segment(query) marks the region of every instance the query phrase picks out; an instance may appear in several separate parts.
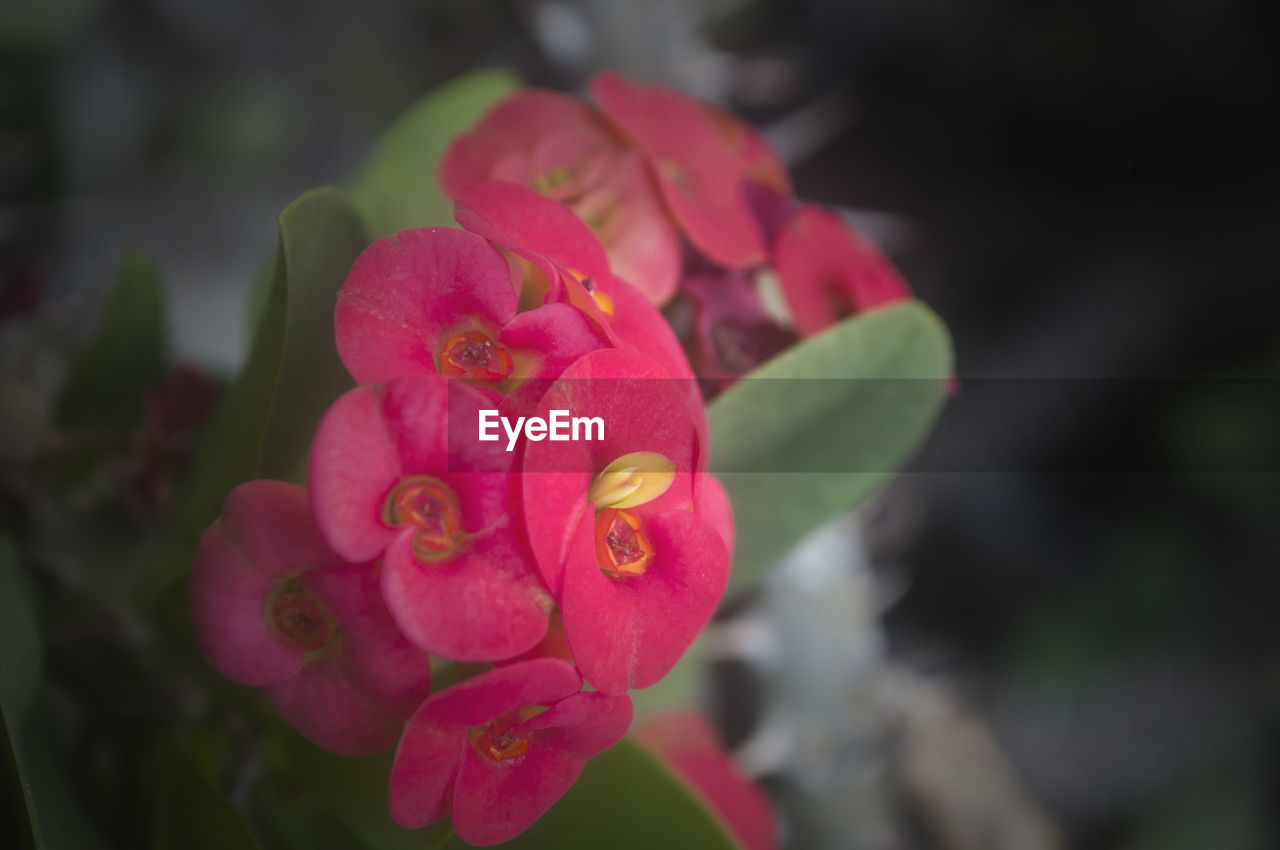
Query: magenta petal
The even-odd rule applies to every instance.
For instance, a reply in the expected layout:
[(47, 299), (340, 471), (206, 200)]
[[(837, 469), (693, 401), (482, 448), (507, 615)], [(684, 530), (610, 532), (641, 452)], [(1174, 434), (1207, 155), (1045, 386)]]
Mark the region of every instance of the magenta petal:
[(472, 184), (458, 194), (455, 218), (462, 227), (538, 264), (552, 280), (556, 280), (563, 270), (571, 270), (607, 286), (613, 278), (604, 249), (591, 229), (566, 206), (523, 186), (497, 181)]
[(396, 626), (381, 597), (375, 564), (334, 567), (305, 574), (304, 584), (321, 599), (341, 626), (339, 657), (334, 660), (342, 676), (397, 728), (430, 693), (430, 660), (427, 653), (409, 642)]
[(683, 253), (678, 232), (666, 211), (642, 157), (633, 151), (621, 157), (615, 170), (601, 187), (574, 204), (575, 210), (584, 218), (599, 207), (606, 211), (606, 222), (600, 232), (615, 277), (629, 281), (655, 305), (664, 304), (674, 293), (678, 285)]
[(461, 550), (449, 558), (434, 562), (420, 561), (413, 553), (413, 534), (407, 530), (390, 545), (384, 559), (381, 576), (382, 592), (394, 619), (406, 636), (423, 649), (461, 661), (488, 661), (512, 657), (535, 646), (545, 634), (552, 601), (534, 571), (533, 563), (515, 532), (503, 527), (479, 534), (465, 542)]
[(398, 731), (379, 710), (355, 691), (328, 660), (305, 664), (297, 675), (282, 682), (265, 688), (266, 694), (279, 713), (302, 735), (318, 745), (337, 753), (350, 756), (370, 755), (386, 749), (395, 742)]
[(197, 549), (190, 576), (189, 593), (193, 628), (201, 652), (215, 670), (229, 679), (250, 686), (262, 686), (282, 681), (293, 675), (303, 663), (304, 653), (283, 643), (270, 628), (264, 612), (267, 599), (278, 580), (248, 560), (228, 538), (223, 522), (217, 520), (204, 534)]
[(778, 846), (777, 828), (770, 800), (761, 788), (744, 775), (720, 744), (717, 733), (700, 713), (693, 709), (673, 709), (647, 720), (636, 729), (633, 737), (667, 763), (725, 824), (747, 850), (775, 850)]
[(646, 156), (669, 209), (691, 242), (714, 262), (732, 268), (745, 268), (762, 262), (765, 248), (762, 234), (742, 194), (744, 180), (739, 158), (728, 140), (715, 125), (713, 118), (701, 104), (673, 91), (656, 86), (634, 84), (615, 73), (607, 72), (596, 75), (588, 84), (592, 95), (608, 116), (629, 135)]
[[(654, 307), (646, 302), (643, 293), (624, 281), (615, 279), (612, 295), (615, 305), (614, 315), (610, 322), (622, 344), (643, 353), (658, 362), (670, 377), (678, 382), (685, 397), (699, 437), (699, 445), (705, 447), (708, 433), (704, 401), (693, 370), (683, 349), (665, 317)], [(707, 459), (704, 451), (699, 460), (699, 468), (706, 468)]]
[(403, 474), (397, 450), (384, 420), (382, 392), (372, 387), (360, 387), (346, 393), (333, 403), (320, 422), (313, 443), (309, 462), (308, 477), (315, 520), (331, 546), (347, 560), (360, 562), (377, 558), (397, 532), (383, 522), (383, 512), (387, 494)]
[(729, 557), (718, 531), (692, 512), (678, 511), (644, 516), (642, 529), (656, 552), (643, 576), (615, 580), (599, 570), (592, 536), (586, 525), (581, 527), (565, 571), (562, 596), (563, 619), (570, 647), (583, 676), (599, 691), (615, 695), (654, 684), (672, 668), (712, 616), (728, 582)]
[[(587, 496), (592, 476), (586, 472), (526, 472), (521, 476), (526, 532), (536, 564), (545, 584), (555, 599), (560, 598), (564, 567), (580, 522), (585, 521), (590, 524), (592, 512)], [(578, 462), (584, 469), (590, 460), (584, 452)]]
[(517, 415), (524, 415), (546, 390), (548, 380), (559, 377), (567, 367), (588, 353), (606, 348), (609, 344), (595, 324), (581, 311), (567, 303), (550, 303), (519, 314), (502, 328), (500, 339), (516, 357), (516, 375), (525, 382), (513, 387), (508, 394), (513, 409)]
[(631, 699), (624, 695), (609, 695), (598, 692), (582, 692), (565, 698), (546, 711), (532, 718), (521, 727), (521, 731), (534, 733), (534, 739), (542, 746), (552, 746), (563, 753), (583, 760), (593, 757), (617, 743), (626, 733), (632, 723), (633, 709)]
[(550, 705), (578, 691), (582, 680), (570, 664), (554, 659), (535, 659), (489, 671), (434, 695), (426, 700), (405, 726), (393, 763), (389, 788), (389, 808), (396, 823), (409, 828), (421, 827), (447, 814), (455, 776), (465, 748), (470, 749), (466, 739), (467, 731), (526, 705)]
[(485, 240), (473, 234), (450, 228), (426, 228), (404, 231), (374, 242), (358, 257), (340, 292), (335, 313), (335, 334), (338, 353), (353, 378), (361, 384), (380, 383), (400, 376), (436, 372), (439, 349), (450, 332), (477, 329), (491, 333), (516, 313), (517, 300), (506, 259)]
[[(604, 138), (589, 106), (577, 98), (549, 90), (530, 88), (515, 93), (497, 104), (486, 113), (474, 130), (456, 137), (442, 156), (437, 172), (442, 191), (447, 197), (454, 198), (465, 188), (473, 183), (498, 176), (498, 164), (511, 152), (532, 152), (541, 140), (551, 134), (579, 128), (585, 134)], [(501, 177), (521, 183), (536, 175), (528, 173), (508, 173)]]
[(222, 515), (204, 534), (197, 549), (189, 582), (189, 594), (195, 635), (203, 653), (216, 670), (231, 679), (254, 687), (281, 681), (298, 668), (303, 654), (281, 642), (266, 621), (265, 608), (268, 597), (279, 582), (292, 574), (340, 561), (322, 539), (311, 517), (306, 490), (295, 485), (277, 481), (252, 481), (236, 487), (226, 498)]
[(321, 536), (312, 518), (306, 490), (296, 485), (280, 481), (256, 480), (237, 486), (228, 495), (224, 503), (221, 521), (228, 537), (252, 564), (264, 572), (277, 578), (300, 570), (338, 561)]
[[(560, 490), (575, 485), (584, 474), (590, 478), (620, 456), (639, 451), (657, 452), (672, 462), (677, 472), (673, 485), (647, 508), (655, 512), (690, 505), (693, 496), (690, 476), (701, 456), (701, 435), (690, 410), (686, 382), (673, 380), (664, 368), (649, 357), (632, 350), (612, 349), (590, 353), (567, 368), (538, 404), (538, 415), (547, 417), (552, 409), (568, 409), (571, 416), (601, 417), (604, 421), (604, 440), (528, 443), (522, 467), (526, 473), (537, 473), (539, 485), (555, 490), (553, 510), (563, 509)], [(531, 495), (529, 483), (524, 484), (526, 517), (530, 527), (564, 523), (564, 518), (547, 510), (541, 500)], [(552, 484), (554, 474), (565, 476), (564, 484)]]
[(878, 306), (910, 298), (912, 293), (895, 268), (872, 243), (859, 235), (836, 214), (817, 205), (805, 204), (797, 210), (779, 234), (775, 248), (775, 263), (786, 299), (797, 329), (805, 336), (814, 334), (844, 318)]
[(467, 843), (476, 846), (490, 846), (513, 838), (530, 826), (571, 787), (583, 768), (585, 762), (549, 747), (540, 747), (535, 743), (523, 757), (506, 762), (496, 763), (485, 758), (469, 746), (465, 748), (453, 793), (452, 816), (455, 832)]
[(724, 542), (731, 561), (734, 549), (735, 534), (732, 507), (728, 495), (723, 486), (715, 477), (705, 473), (698, 476), (695, 486), (695, 499), (698, 513), (717, 530)]

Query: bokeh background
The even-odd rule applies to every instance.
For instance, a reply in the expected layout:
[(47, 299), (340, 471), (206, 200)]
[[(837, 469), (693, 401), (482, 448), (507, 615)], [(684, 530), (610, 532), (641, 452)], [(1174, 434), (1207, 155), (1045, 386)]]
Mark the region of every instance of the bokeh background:
[[(532, 83), (580, 93), (590, 73), (608, 67), (719, 102), (761, 127), (793, 168), (799, 196), (840, 207), (889, 251), (919, 295), (943, 316), (955, 338), (960, 390), (913, 467), (853, 521), (824, 530), (760, 593), (735, 605), (707, 638), (718, 669), (705, 697), (743, 761), (777, 795), (792, 847), (1243, 850), (1280, 846), (1280, 382), (1280, 6), (1236, 0), (1049, 0), (1045, 2), (917, 0), (533, 0), (521, 1), (7, 0), (0, 8), (0, 384), (6, 465), (48, 441), (41, 403), (90, 329), (127, 246), (144, 248), (164, 279), (172, 348), (215, 388), (243, 360), (247, 293), (276, 240), (275, 214), (306, 188), (343, 181), (394, 115), (433, 86), (475, 67), (508, 66)], [(4, 521), (40, 513), (18, 477), (4, 475)]]

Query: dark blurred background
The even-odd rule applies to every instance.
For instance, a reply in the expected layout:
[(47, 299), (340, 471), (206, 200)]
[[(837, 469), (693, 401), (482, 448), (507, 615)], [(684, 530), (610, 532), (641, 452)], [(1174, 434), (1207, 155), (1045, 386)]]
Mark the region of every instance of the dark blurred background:
[[(507, 65), (532, 83), (580, 93), (589, 74), (606, 66), (721, 102), (764, 129), (793, 167), (800, 197), (842, 207), (889, 250), (917, 292), (945, 318), (956, 344), (960, 390), (918, 462), (863, 516), (883, 668), (910, 670), (914, 687), (942, 688), (964, 726), (943, 728), (940, 747), (986, 734), (1016, 780), (1016, 807), (1041, 812), (1055, 826), (1024, 842), (953, 815), (965, 806), (893, 759), (914, 790), (896, 798), (883, 835), (852, 822), (826, 846), (1040, 847), (1054, 831), (1071, 847), (1125, 850), (1280, 847), (1280, 626), (1273, 610), (1280, 599), (1280, 250), (1280, 6), (1239, 0), (1056, 0), (1031, 4), (1000, 0), (716, 0), (342, 3), (331, 0), (10, 0), (0, 7), (0, 335), (8, 442), (39, 426), (23, 420), (24, 398), (50, 383), (64, 352), (87, 336), (125, 246), (143, 246), (166, 281), (171, 342), (183, 361), (225, 376), (242, 360), (246, 293), (275, 240), (274, 215), (305, 188), (343, 181), (387, 122), (430, 87), (477, 66)], [(984, 768), (961, 751), (954, 781), (979, 784)], [(754, 731), (741, 721), (730, 742), (750, 743)], [(804, 837), (804, 814), (794, 814), (789, 834)]]

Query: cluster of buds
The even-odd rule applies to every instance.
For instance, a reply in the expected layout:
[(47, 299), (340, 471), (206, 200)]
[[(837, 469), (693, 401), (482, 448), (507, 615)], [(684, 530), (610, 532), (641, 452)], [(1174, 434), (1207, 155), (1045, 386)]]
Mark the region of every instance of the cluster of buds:
[(593, 104), (552, 91), (526, 89), (492, 108), (475, 129), (456, 138), (440, 161), (440, 184), (448, 196), (459, 199), (477, 181), (498, 180), (524, 185), (565, 204), (600, 238), (615, 273), (636, 285), (656, 306), (672, 305), (682, 343), (705, 386), (713, 389), (743, 374), (802, 337), (813, 335), (842, 319), (912, 295), (900, 274), (878, 249), (830, 209), (796, 200), (786, 167), (762, 135), (722, 110), (661, 87), (633, 83), (613, 73), (602, 73), (590, 82)]
[[(458, 836), (478, 846), (506, 841), (533, 823), (576, 779), (586, 760), (614, 744), (632, 723), (631, 689), (653, 686), (675, 665), (711, 617), (726, 587), (733, 544), (732, 508), (720, 484), (708, 474), (708, 424), (696, 378), (735, 377), (784, 344), (851, 314), (909, 294), (891, 264), (831, 212), (793, 200), (789, 175), (762, 136), (711, 106), (604, 73), (590, 86), (599, 108), (557, 93), (528, 89), (500, 103), (448, 148), (438, 172), (460, 227), (410, 229), (372, 243), (357, 259), (338, 296), (334, 319), (337, 353), (358, 386), (336, 400), (317, 426), (305, 486), (261, 480), (236, 487), (198, 547), (189, 587), (196, 638), (212, 666), (230, 679), (259, 688), (302, 735), (334, 752), (363, 756), (397, 745), (389, 789), (390, 812), (406, 828), (450, 816)], [(449, 687), (432, 691), (431, 656), (492, 667)], [(696, 320), (682, 340), (658, 308), (677, 297), (693, 304)], [(787, 315), (767, 310), (767, 280), (780, 281)], [(508, 442), (485, 430), (499, 421), (507, 427)]]

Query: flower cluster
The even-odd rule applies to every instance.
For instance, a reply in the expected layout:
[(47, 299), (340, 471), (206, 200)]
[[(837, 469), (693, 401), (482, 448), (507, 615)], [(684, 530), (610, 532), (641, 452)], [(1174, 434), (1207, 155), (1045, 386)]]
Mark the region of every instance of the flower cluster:
[[(631, 725), (630, 689), (652, 686), (674, 666), (712, 615), (726, 587), (733, 541), (732, 512), (725, 492), (707, 472), (708, 432), (703, 402), (681, 344), (653, 302), (672, 287), (675, 220), (724, 262), (753, 263), (765, 256), (752, 218), (730, 222), (731, 195), (720, 162), (696, 133), (666, 190), (645, 148), (625, 148), (617, 132), (571, 101), (536, 92), (498, 110), (527, 149), (508, 156), (482, 136), (466, 135), (450, 151), (451, 174), (471, 162), (476, 181), (450, 181), (459, 228), (411, 229), (374, 242), (358, 257), (337, 297), (335, 347), (357, 386), (334, 401), (314, 432), (305, 487), (277, 481), (253, 481), (234, 489), (198, 547), (189, 587), (196, 638), (209, 663), (228, 678), (263, 689), (281, 715), (313, 742), (345, 755), (369, 754), (398, 743), (390, 780), (389, 809), (400, 824), (415, 828), (449, 815), (459, 837), (481, 846), (509, 839), (530, 825), (573, 783), (587, 759), (614, 744)], [(529, 428), (518, 444), (483, 437), (485, 415), (516, 422), (554, 419), (558, 412), (601, 423), (592, 439), (546, 439)], [(431, 656), (493, 667), (444, 689), (432, 690)], [(602, 242), (592, 224), (596, 202), (607, 219), (631, 223)], [(740, 150), (744, 170), (755, 158), (767, 173), (773, 163), (753, 136)], [(536, 188), (489, 178), (524, 168)]]
[(528, 88), (495, 105), (474, 129), (456, 138), (441, 160), (438, 179), (447, 195), (460, 200), (478, 183), (497, 180), (522, 185), (563, 203), (599, 237), (614, 271), (658, 305), (684, 306), (681, 339), (699, 376), (724, 381), (739, 376), (803, 336), (810, 336), (848, 316), (911, 296), (903, 278), (877, 248), (829, 209), (796, 201), (786, 167), (762, 135), (723, 111), (664, 88), (633, 83), (613, 73), (601, 73), (589, 85), (595, 105), (555, 92)]

